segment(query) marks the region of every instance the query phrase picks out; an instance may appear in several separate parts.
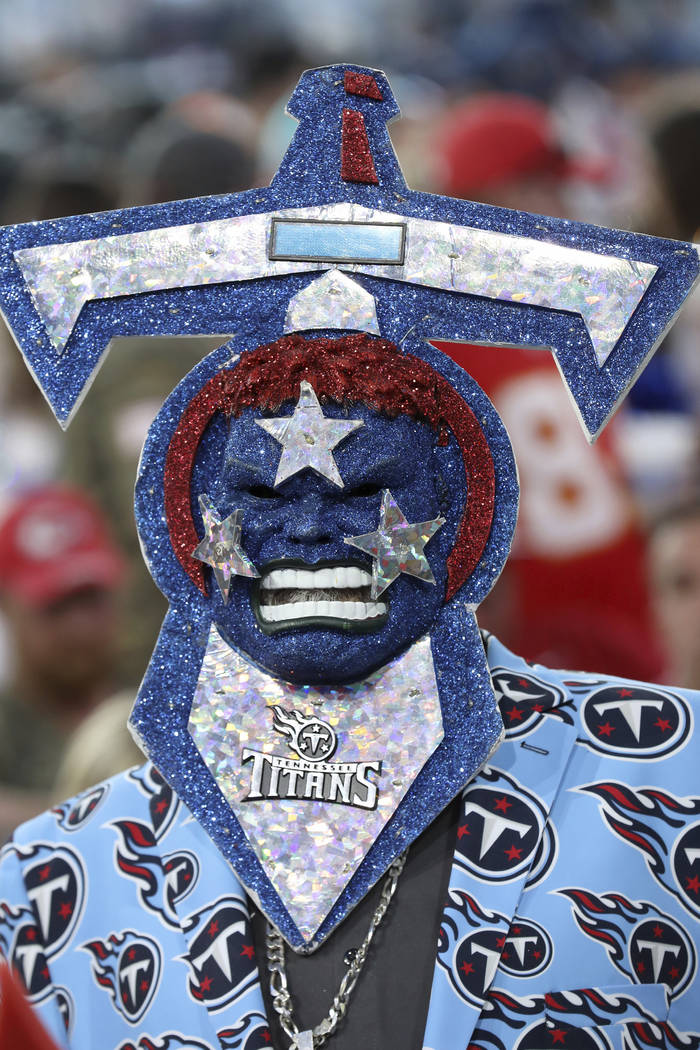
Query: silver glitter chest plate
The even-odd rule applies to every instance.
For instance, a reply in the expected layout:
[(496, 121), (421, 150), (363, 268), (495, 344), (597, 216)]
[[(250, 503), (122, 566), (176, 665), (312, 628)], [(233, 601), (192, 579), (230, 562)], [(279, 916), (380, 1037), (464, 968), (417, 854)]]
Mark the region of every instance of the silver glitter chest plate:
[(245, 832), (260, 864), (306, 941), (311, 939), (423, 767), (444, 737), (442, 718), (429, 638), (420, 639), (405, 654), (360, 683), (336, 687), (297, 687), (269, 676), (243, 659), (212, 626), (192, 705), (188, 729), (198, 751)]

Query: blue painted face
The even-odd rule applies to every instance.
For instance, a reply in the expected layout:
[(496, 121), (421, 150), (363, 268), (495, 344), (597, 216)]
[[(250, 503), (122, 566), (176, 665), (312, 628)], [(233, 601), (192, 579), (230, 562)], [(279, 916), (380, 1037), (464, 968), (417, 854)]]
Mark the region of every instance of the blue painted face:
[[(333, 404), (322, 406), (326, 417), (361, 419), (365, 423), (332, 452), (344, 483), (343, 489), (308, 469), (273, 487), (282, 446), (254, 422), (262, 413), (249, 409), (231, 423), (219, 488), (212, 496), (222, 517), (239, 507), (242, 511), (242, 546), (261, 574), (260, 581), (234, 577), (227, 605), (213, 581), (210, 589), (214, 622), (227, 640), (265, 669), (289, 681), (317, 684), (358, 680), (400, 653), (429, 629), (444, 601), (447, 574), (446, 563), (463, 509), (463, 486), (454, 482), (463, 469), (459, 450), (453, 438), (447, 448), (436, 448), (436, 433), (427, 425), (405, 416), (392, 420), (358, 403), (348, 412)], [(424, 548), (437, 584), (433, 584), (402, 573), (374, 603), (370, 596), (371, 557), (345, 543), (343, 539), (377, 530), (382, 490), (389, 488), (410, 523), (445, 517), (448, 521)], [(295, 405), (287, 402), (275, 416), (291, 414)]]

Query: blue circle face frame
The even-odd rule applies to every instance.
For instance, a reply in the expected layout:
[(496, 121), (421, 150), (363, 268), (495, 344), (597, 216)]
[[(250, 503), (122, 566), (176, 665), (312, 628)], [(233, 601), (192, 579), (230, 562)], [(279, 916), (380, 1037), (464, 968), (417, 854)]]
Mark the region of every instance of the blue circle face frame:
[[(137, 489), (136, 517), (144, 551), (154, 578), (175, 608), (195, 620), (209, 619), (232, 646), (265, 670), (288, 681), (309, 684), (357, 681), (392, 659), (429, 630), (443, 607), (447, 581), (447, 562), (468, 497), (462, 453), (453, 434), (443, 447), (430, 425), (404, 415), (392, 419), (358, 401), (345, 408), (329, 401), (321, 406), (325, 418), (363, 422), (332, 451), (344, 487), (308, 468), (274, 485), (282, 449), (280, 443), (259, 425), (260, 419), (291, 417), (297, 402), (287, 401), (274, 413), (246, 408), (239, 418), (215, 418), (203, 440), (192, 477), (191, 502), (195, 523), (202, 519), (196, 503), (203, 493), (211, 498), (222, 520), (236, 510), (241, 511), (241, 546), (262, 577), (232, 576), (227, 601), (207, 568), (208, 596), (202, 595), (184, 573), (170, 546), (163, 503), (163, 464), (169, 441), (188, 402), (231, 357), (232, 343), (208, 357), (178, 386), (155, 419), (145, 446)], [(313, 615), (271, 620), (264, 612), (272, 572), (357, 568), (371, 575), (373, 558), (345, 541), (377, 530), (383, 493), (388, 489), (409, 523), (445, 520), (423, 550), (436, 583), (402, 572), (372, 604), (366, 582), (358, 599), (381, 608), (379, 615), (354, 619)], [(496, 483), (494, 518), (488, 542), (474, 573), (454, 596), (475, 608), (494, 584), (508, 554), (517, 511), (517, 477), (507, 435), (489, 400), (460, 367), (425, 341), (415, 340), (407, 349), (443, 374), (473, 410), (484, 432), (494, 460)], [(323, 590), (328, 584), (315, 588), (302, 578), (282, 591)], [(276, 597), (297, 601), (299, 593)]]

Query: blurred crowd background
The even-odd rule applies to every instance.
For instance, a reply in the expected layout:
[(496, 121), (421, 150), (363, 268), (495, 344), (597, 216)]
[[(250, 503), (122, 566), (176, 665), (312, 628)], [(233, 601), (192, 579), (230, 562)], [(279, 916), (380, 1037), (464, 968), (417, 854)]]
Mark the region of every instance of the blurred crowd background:
[[(0, 224), (232, 191), (269, 183), (295, 128), (284, 106), (302, 70), (340, 60), (385, 69), (403, 114), (390, 131), (410, 187), (686, 240), (700, 240), (700, 4), (695, 0), (439, 0), (122, 0), (114, 5), (90, 0), (0, 0)], [(142, 564), (133, 521), (132, 492), (139, 452), (148, 425), (173, 385), (220, 339), (118, 340), (70, 430), (62, 435), (4, 328), (0, 340), (0, 832), (44, 806), (47, 799), (72, 792), (139, 759), (123, 727), (166, 607)], [(525, 656), (555, 665), (615, 673), (700, 688), (700, 296), (695, 296), (598, 445), (588, 447), (548, 352), (455, 347), (451, 351), (489, 392), (512, 434), (523, 484), (522, 509), (513, 558), (479, 619)]]

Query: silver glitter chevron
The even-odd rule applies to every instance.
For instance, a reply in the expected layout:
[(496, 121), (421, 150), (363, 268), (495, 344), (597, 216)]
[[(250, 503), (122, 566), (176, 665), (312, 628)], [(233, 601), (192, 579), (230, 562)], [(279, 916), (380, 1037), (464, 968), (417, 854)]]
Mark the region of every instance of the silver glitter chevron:
[(291, 299), (286, 314), (284, 329), (285, 333), (316, 329), (351, 329), (379, 335), (380, 331), (376, 311), (376, 302), (373, 296), (358, 283), (336, 268), (315, 280)]
[(385, 264), (358, 261), (342, 262), (342, 269), (438, 289), (539, 306), (579, 314), (587, 326), (599, 367), (605, 363), (657, 271), (655, 265), (552, 244), (527, 237), (404, 216), (346, 202), (243, 216), (80, 241), (20, 249), (13, 254), (55, 350), (62, 352), (85, 302), (152, 291), (256, 279), (261, 277), (328, 269), (328, 263), (308, 259), (270, 259), (269, 246), (273, 218), (318, 222), (320, 238), (326, 223), (351, 223), (377, 227), (396, 222), (406, 226), (405, 249), (401, 262)]

